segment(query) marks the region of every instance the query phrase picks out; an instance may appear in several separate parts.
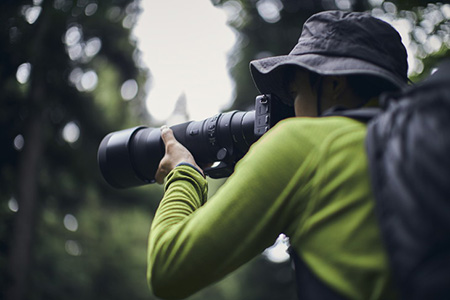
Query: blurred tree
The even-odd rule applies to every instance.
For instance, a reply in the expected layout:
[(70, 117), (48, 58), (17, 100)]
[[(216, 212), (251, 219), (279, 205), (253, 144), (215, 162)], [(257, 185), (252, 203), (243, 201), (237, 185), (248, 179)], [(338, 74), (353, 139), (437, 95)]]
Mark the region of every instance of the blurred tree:
[[(64, 273), (49, 266), (63, 267), (64, 259), (55, 255), (56, 247), (51, 244), (64, 239), (56, 227), (63, 227), (63, 216), (70, 212), (82, 211), (88, 201), (94, 201), (97, 197), (119, 205), (121, 201), (137, 202), (136, 194), (112, 192), (103, 182), (96, 167), (96, 152), (101, 138), (108, 132), (140, 123), (146, 116), (143, 102), (148, 71), (139, 66), (139, 52), (129, 35), (139, 13), (139, 2), (131, 0), (113, 0), (100, 2), (93, 0), (21, 0), (17, 1), (2, 1), (0, 15), (0, 114), (2, 154), (0, 158), (0, 214), (3, 226), (0, 230), (0, 270), (2, 274), (0, 281), (1, 298), (12, 299), (43, 299), (48, 285), (53, 285), (53, 290), (58, 290), (58, 283)], [(75, 243), (66, 244), (66, 257), (77, 253)], [(49, 298), (65, 298), (63, 287), (59, 296), (55, 295)], [(49, 223), (53, 217), (62, 221), (57, 224)], [(100, 236), (106, 232), (98, 230), (94, 236)], [(53, 276), (57, 281), (45, 281)], [(105, 210), (102, 205), (98, 209)]]

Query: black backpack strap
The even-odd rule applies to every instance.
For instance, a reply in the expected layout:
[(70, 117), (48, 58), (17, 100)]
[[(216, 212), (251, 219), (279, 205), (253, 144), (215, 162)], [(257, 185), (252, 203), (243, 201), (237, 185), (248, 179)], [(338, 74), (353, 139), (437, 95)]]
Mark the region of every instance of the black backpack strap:
[(380, 108), (376, 107), (367, 107), (355, 109), (347, 109), (343, 107), (335, 106), (326, 111), (322, 115), (322, 117), (339, 116), (346, 117), (357, 120), (362, 122), (367, 123), (378, 115), (384, 111)]
[(310, 269), (306, 264), (300, 257), (292, 247), (288, 247), (288, 252), (290, 255), (293, 265), (295, 273), (296, 282), (298, 299), (303, 300), (315, 299), (332, 300), (345, 300), (345, 298), (332, 289), (320, 280)]

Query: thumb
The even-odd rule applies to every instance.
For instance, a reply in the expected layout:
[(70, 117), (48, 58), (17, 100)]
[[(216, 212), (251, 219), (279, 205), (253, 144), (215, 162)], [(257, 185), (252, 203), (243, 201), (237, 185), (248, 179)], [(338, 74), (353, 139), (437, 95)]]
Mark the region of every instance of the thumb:
[(161, 137), (165, 145), (167, 146), (167, 144), (175, 140), (175, 138), (172, 129), (171, 129), (165, 125), (164, 125), (160, 128), (161, 132)]

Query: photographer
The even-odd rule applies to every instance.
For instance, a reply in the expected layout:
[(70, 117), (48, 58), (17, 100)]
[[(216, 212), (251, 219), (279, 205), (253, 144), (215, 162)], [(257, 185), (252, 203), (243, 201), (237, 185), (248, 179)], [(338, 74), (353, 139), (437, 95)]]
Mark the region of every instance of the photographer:
[(161, 135), (166, 146), (166, 153), (156, 174), (157, 181), (162, 184), (166, 178), (165, 193), (153, 221), (149, 238), (148, 267), (149, 284), (157, 296), (170, 299), (183, 298), (220, 279), (250, 260), (272, 244), (281, 232), (290, 238), (291, 252), (296, 262), (299, 295), (304, 299), (392, 299), (396, 296), (384, 248), (374, 212), (374, 198), (371, 191), (366, 153), (364, 147), (366, 125), (353, 119), (338, 117), (318, 117), (332, 107), (357, 108), (376, 104), (379, 93), (401, 89), (407, 82), (407, 68), (406, 53), (399, 34), (389, 25), (367, 14), (330, 11), (314, 15), (305, 23), (299, 41), (289, 55), (263, 59), (251, 62), (251, 70), (256, 85), (261, 93), (273, 93), (284, 102), (278, 104), (293, 106), (297, 117), (283, 120), (252, 146), (247, 154), (237, 165), (233, 174), (211, 199), (206, 202), (207, 184), (201, 169), (187, 149), (176, 141), (170, 128), (162, 128)]

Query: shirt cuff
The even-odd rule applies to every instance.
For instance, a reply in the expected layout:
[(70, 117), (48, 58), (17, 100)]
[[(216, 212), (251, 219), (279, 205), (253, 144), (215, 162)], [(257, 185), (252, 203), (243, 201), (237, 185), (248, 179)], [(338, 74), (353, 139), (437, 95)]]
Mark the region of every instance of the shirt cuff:
[(203, 172), (198, 169), (198, 168), (191, 164), (186, 162), (183, 162), (178, 164), (177, 163), (176, 167), (181, 166), (188, 166), (192, 168), (198, 172), (201, 176), (205, 178), (205, 176)]

